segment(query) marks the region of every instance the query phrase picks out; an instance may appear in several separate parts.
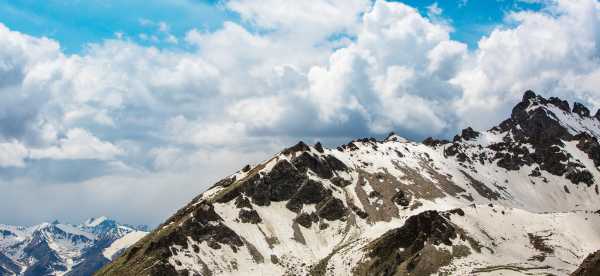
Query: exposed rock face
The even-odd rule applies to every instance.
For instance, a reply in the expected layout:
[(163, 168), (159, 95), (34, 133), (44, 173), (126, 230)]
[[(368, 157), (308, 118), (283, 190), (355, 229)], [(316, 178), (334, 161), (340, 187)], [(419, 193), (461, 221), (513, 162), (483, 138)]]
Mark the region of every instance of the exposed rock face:
[[(302, 142), (285, 150), (262, 163), (246, 167), (219, 182), (179, 211), (121, 257), (101, 270), (98, 275), (373, 275), (476, 275), (486, 273), (520, 272), (559, 275), (575, 270), (582, 257), (572, 252), (588, 252), (585, 243), (573, 243), (578, 232), (595, 233), (600, 217), (595, 212), (600, 204), (598, 187), (600, 156), (600, 120), (589, 116), (589, 110), (577, 103), (571, 109), (569, 103), (557, 98), (545, 98), (528, 90), (512, 111), (510, 118), (488, 131), (465, 128), (451, 141), (429, 138), (421, 143), (412, 142), (391, 133), (384, 141), (371, 138), (358, 139), (332, 150), (319, 143), (309, 146)], [(519, 254), (514, 254), (514, 245), (521, 245)]]
[(454, 142), (457, 142), (462, 140), (467, 141), (475, 139), (478, 137), (479, 137), (480, 133), (478, 132), (477, 132), (470, 127), (467, 128), (462, 130), (461, 134), (454, 137)]
[(243, 209), (239, 211), (239, 217), (242, 223), (249, 223), (256, 224), (261, 222), (262, 220), (258, 214), (255, 210), (251, 210)]
[(286, 205), (287, 208), (295, 212), (299, 212), (304, 204), (316, 204), (322, 201), (331, 194), (331, 191), (324, 188), (322, 184), (313, 180), (308, 180), (297, 190), (289, 201)]
[[(454, 226), (444, 217), (438, 211), (427, 211), (417, 215), (409, 217), (403, 226), (389, 231), (368, 245), (367, 250), (370, 259), (361, 270), (360, 274), (369, 275), (397, 275), (398, 271), (403, 270), (410, 274), (421, 275), (431, 274), (437, 272), (437, 267), (424, 267), (427, 265), (420, 265), (421, 258), (418, 253), (422, 251), (426, 245), (442, 245), (452, 246), (452, 240), (457, 238), (457, 232)], [(418, 267), (427, 271), (414, 271)]]
[(600, 250), (595, 252), (588, 255), (580, 266), (570, 275), (573, 276), (595, 276), (600, 275)]
[(326, 200), (321, 201), (317, 206), (317, 213), (319, 217), (324, 218), (328, 220), (337, 220), (343, 218), (348, 212), (347, 208), (345, 207), (343, 202), (337, 198), (331, 197)]
[[(512, 112), (511, 118), (505, 121), (492, 130), (507, 133), (511, 136), (505, 136), (502, 142), (490, 145), (489, 148), (497, 152), (493, 158), (498, 161), (498, 165), (508, 170), (518, 170), (525, 165), (538, 165), (542, 169), (554, 175), (565, 176), (574, 184), (583, 183), (590, 185), (594, 182), (593, 177), (588, 171), (580, 169), (581, 165), (574, 160), (563, 150), (565, 146), (564, 142), (577, 141), (580, 149), (589, 155), (592, 160), (597, 159), (600, 153), (600, 149), (595, 136), (585, 131), (574, 133), (573, 127), (580, 127), (585, 130), (584, 125), (576, 126), (565, 125), (559, 118), (563, 116), (570, 116), (575, 120), (579, 120), (582, 124), (586, 124), (583, 120), (594, 120), (589, 115), (589, 110), (581, 104), (575, 103), (572, 112), (569, 108), (569, 103), (556, 98), (545, 99), (529, 90), (524, 96), (522, 101), (516, 105)], [(531, 147), (523, 147), (524, 143)]]
[(428, 137), (422, 142), (423, 144), (428, 146), (435, 147), (446, 144), (451, 143), (447, 140), (443, 140), (435, 139), (431, 137)]
[(575, 113), (583, 117), (588, 117), (590, 116), (590, 112), (588, 108), (583, 105), (583, 104), (575, 102), (574, 105), (573, 109), (573, 113)]

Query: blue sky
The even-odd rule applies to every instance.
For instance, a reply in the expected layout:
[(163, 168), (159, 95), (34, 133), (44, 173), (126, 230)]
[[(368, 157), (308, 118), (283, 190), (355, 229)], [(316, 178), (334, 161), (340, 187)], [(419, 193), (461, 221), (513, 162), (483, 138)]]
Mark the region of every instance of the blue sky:
[[(155, 0), (151, 1), (139, 0), (123, 1), (107, 0), (51, 0), (45, 1), (29, 0), (5, 1), (0, 6), (0, 18), (3, 23), (15, 30), (38, 36), (46, 36), (60, 41), (65, 52), (76, 53), (84, 49), (85, 45), (89, 43), (98, 43), (105, 39), (114, 38), (117, 33), (122, 33), (126, 36), (141, 42), (139, 35), (143, 33), (150, 35), (157, 34), (157, 26), (144, 21), (150, 21), (154, 23), (163, 22), (167, 23), (172, 34), (179, 37), (183, 36), (189, 29), (196, 28), (206, 30), (213, 30), (221, 26), (224, 20), (238, 20), (236, 15), (220, 7), (216, 1), (168, 0)], [(162, 47), (169, 47), (167, 43), (152, 43)]]
[[(155, 41), (141, 39), (140, 35), (164, 37), (158, 30), (158, 23), (163, 22), (169, 25), (169, 33), (180, 39), (188, 31), (194, 28), (201, 30), (210, 31), (220, 28), (224, 21), (240, 22), (239, 15), (226, 9), (218, 0), (135, 0), (127, 1), (105, 0), (49, 0), (45, 1), (29, 0), (13, 0), (0, 3), (0, 20), (11, 29), (37, 36), (45, 36), (60, 41), (64, 51), (68, 53), (77, 53), (83, 50), (88, 43), (98, 43), (105, 39), (115, 38), (118, 33), (143, 45), (152, 45), (163, 48), (177, 47), (163, 40)], [(454, 29), (452, 38), (467, 43), (472, 49), (481, 37), (486, 34), (502, 21), (507, 12), (521, 10), (538, 10), (542, 5), (536, 2), (508, 0), (434, 1), (408, 0), (402, 2), (419, 9), (422, 14), (427, 15), (428, 7), (435, 3), (443, 10), (443, 16), (448, 19)]]
[(218, 180), (248, 164), (254, 164), (301, 140), (333, 147), (360, 137), (383, 137), (392, 131), (417, 142), (427, 137), (451, 138), (467, 125), (483, 131), (504, 120), (526, 89), (586, 104), (594, 114), (600, 103), (600, 2), (596, 0), (449, 1), (323, 0), (226, 0), (216, 1), (182, 0), (126, 1), (104, 0), (13, 0), (0, 3), (0, 211), (0, 223), (28, 225), (56, 219), (76, 223), (93, 216), (108, 216), (127, 223), (155, 225)]

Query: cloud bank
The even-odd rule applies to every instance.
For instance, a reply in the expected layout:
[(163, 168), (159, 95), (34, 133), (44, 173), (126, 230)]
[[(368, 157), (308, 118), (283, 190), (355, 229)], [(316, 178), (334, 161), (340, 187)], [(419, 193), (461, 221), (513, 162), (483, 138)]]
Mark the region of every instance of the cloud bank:
[(462, 127), (488, 128), (505, 117), (525, 89), (585, 103), (594, 108), (600, 108), (600, 4), (594, 0), (548, 2), (541, 11), (508, 12), (505, 21), (480, 40), (475, 50), (451, 38), (452, 27), (437, 4), (426, 15), (402, 3), (361, 0), (274, 1), (232, 0), (223, 3), (226, 9), (238, 14), (244, 23), (225, 22), (220, 29), (208, 33), (194, 29), (175, 41), (187, 44), (187, 50), (165, 49), (139, 45), (123, 37), (90, 45), (80, 54), (64, 54), (58, 42), (17, 32), (0, 25), (0, 209), (16, 211), (0, 213), (0, 222), (28, 224), (55, 218), (74, 221), (95, 215), (109, 215), (130, 223), (157, 223), (213, 182), (247, 163), (257, 162), (301, 138), (311, 143), (318, 139), (332, 145), (358, 137), (377, 136), (393, 131), (412, 139), (421, 139), (427, 136), (449, 137)]

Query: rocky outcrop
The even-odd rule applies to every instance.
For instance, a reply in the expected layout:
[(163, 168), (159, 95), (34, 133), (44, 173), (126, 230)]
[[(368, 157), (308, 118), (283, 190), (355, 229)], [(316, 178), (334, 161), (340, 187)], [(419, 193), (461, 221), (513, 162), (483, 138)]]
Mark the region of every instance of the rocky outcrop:
[[(449, 263), (451, 257), (443, 254), (437, 255), (435, 250), (429, 245), (435, 246), (440, 245), (452, 246), (452, 241), (458, 237), (459, 232), (453, 224), (441, 213), (437, 211), (427, 211), (408, 218), (402, 227), (388, 231), (379, 238), (372, 242), (365, 248), (370, 259), (359, 267), (358, 275), (405, 275), (428, 275), (437, 272), (438, 268)], [(437, 258), (437, 262), (429, 258)]]
[(572, 274), (571, 272), (571, 276), (595, 276), (600, 275), (600, 250), (595, 252), (588, 255), (577, 269)]
[(588, 117), (590, 116), (590, 112), (588, 108), (584, 105), (580, 103), (576, 102), (575, 101), (572, 112), (581, 116), (582, 117)]
[[(589, 186), (593, 184), (593, 177), (588, 171), (580, 169), (581, 165), (573, 161), (569, 155), (563, 150), (564, 146), (563, 141), (577, 141), (579, 149), (587, 153), (595, 163), (600, 164), (600, 146), (595, 138), (585, 131), (574, 136), (560, 121), (556, 115), (547, 108), (551, 106), (558, 107), (562, 112), (576, 114), (580, 117), (590, 117), (589, 109), (579, 103), (575, 103), (572, 111), (570, 110), (568, 102), (555, 98), (546, 99), (528, 90), (523, 97), (522, 101), (513, 108), (511, 118), (491, 130), (498, 132), (507, 133), (503, 142), (493, 144), (487, 147), (497, 152), (493, 158), (499, 166), (508, 170), (518, 170), (525, 165), (539, 164), (539, 168), (555, 175), (564, 176), (574, 184), (585, 183)], [(530, 145), (529, 149), (523, 145)]]

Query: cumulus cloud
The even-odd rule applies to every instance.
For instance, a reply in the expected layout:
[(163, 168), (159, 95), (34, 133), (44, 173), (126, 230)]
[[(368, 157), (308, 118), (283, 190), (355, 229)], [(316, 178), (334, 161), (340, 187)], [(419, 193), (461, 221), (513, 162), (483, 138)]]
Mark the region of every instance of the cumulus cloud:
[[(544, 94), (559, 96), (567, 99), (585, 102), (597, 108), (600, 95), (597, 90), (592, 90), (583, 83), (572, 82), (576, 79), (586, 79), (596, 73), (600, 67), (598, 60), (600, 52), (600, 32), (597, 27), (600, 19), (600, 4), (594, 0), (576, 2), (568, 1), (555, 1), (542, 12), (515, 12), (508, 15), (507, 20), (512, 28), (496, 28), (489, 36), (483, 38), (479, 41), (478, 48), (471, 56), (469, 61), (464, 64), (464, 68), (451, 82), (462, 87), (464, 97), (455, 103), (459, 115), (465, 123), (470, 123), (480, 127), (487, 127), (489, 121), (498, 121), (506, 112), (525, 89), (533, 89)], [(486, 116), (468, 116), (471, 114), (483, 114)]]
[(84, 129), (77, 128), (68, 130), (65, 137), (58, 140), (57, 145), (41, 149), (31, 149), (30, 158), (35, 159), (89, 159), (110, 160), (122, 153), (122, 150), (109, 142), (103, 142)]
[[(16, 203), (16, 213), (0, 218), (8, 222), (25, 216), (32, 222), (51, 217), (87, 217), (92, 209), (139, 222), (156, 222), (214, 181), (248, 163), (256, 162), (301, 139), (311, 142), (320, 138), (332, 144), (363, 136), (380, 136), (392, 130), (413, 139), (435, 136), (450, 137), (460, 128), (470, 125), (486, 129), (506, 116), (526, 88), (600, 107), (599, 81), (600, 3), (592, 0), (547, 2), (541, 11), (508, 12), (505, 22), (480, 40), (476, 48), (471, 50), (463, 43), (451, 39), (452, 24), (441, 16), (443, 12), (437, 5), (430, 6), (428, 16), (403, 3), (360, 0), (274, 1), (232, 0), (224, 2), (224, 7), (240, 15), (242, 23), (226, 22), (216, 31), (190, 30), (185, 37), (171, 39), (167, 23), (142, 20), (140, 24), (153, 28), (157, 37), (186, 45), (185, 50), (162, 49), (141, 45), (122, 37), (87, 46), (85, 51), (71, 55), (64, 54), (57, 42), (13, 31), (0, 24), (0, 161), (3, 185), (11, 188), (0, 195), (3, 210)], [(28, 174), (32, 168), (44, 172), (43, 166), (50, 166), (59, 180), (41, 183)], [(43, 215), (27, 214), (25, 203), (52, 207)], [(76, 211), (68, 210), (79, 203), (77, 194), (82, 194), (88, 202)], [(68, 170), (74, 163), (87, 164), (84, 170)], [(140, 195), (134, 201), (125, 197), (132, 194)], [(23, 198), (23, 205), (9, 198)], [(165, 205), (152, 205), (163, 200)]]

